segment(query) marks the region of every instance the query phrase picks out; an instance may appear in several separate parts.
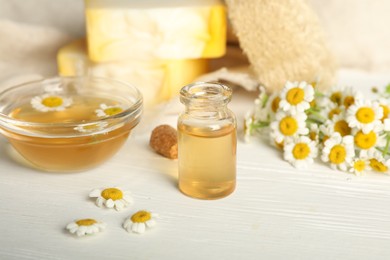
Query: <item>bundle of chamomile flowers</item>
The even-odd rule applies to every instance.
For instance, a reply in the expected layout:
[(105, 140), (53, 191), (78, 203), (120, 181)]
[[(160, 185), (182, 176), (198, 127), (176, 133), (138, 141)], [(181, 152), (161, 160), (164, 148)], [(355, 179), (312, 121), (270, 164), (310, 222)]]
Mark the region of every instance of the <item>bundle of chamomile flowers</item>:
[(269, 134), (272, 145), (283, 151), (283, 158), (297, 168), (305, 168), (314, 162), (315, 158), (319, 157), (324, 163), (329, 164), (331, 168), (353, 173), (359, 175), (367, 171), (375, 171), (387, 174), (390, 163), (389, 155), (390, 135), (390, 107), (389, 98), (390, 88), (374, 100), (365, 98), (362, 93), (351, 87), (335, 87), (326, 93), (321, 93), (315, 90), (314, 85), (306, 82), (287, 82), (280, 92), (268, 95), (263, 87), (260, 87), (260, 94), (254, 103), (254, 107), (247, 115), (245, 119), (245, 139), (249, 140), (252, 136)]

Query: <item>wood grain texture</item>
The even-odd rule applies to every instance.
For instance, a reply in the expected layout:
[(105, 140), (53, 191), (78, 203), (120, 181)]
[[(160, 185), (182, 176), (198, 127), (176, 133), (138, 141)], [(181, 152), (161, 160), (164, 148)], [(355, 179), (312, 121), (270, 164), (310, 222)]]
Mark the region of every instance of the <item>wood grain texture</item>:
[[(205, 201), (188, 198), (180, 193), (176, 187), (177, 161), (164, 158), (154, 153), (148, 145), (149, 135), (154, 126), (162, 122), (173, 124), (177, 117), (173, 114), (146, 118), (118, 154), (110, 161), (96, 169), (80, 173), (63, 174), (38, 172), (15, 161), (4, 137), (0, 138), (0, 259), (354, 259), (390, 259), (390, 176), (371, 174), (361, 177), (333, 170), (319, 162), (306, 170), (296, 170), (281, 158), (279, 153), (261, 139), (248, 143), (238, 142), (238, 167), (237, 190), (230, 196), (221, 200)], [(87, 197), (90, 189), (116, 185), (132, 191), (136, 202), (133, 206), (121, 212), (100, 209)], [(121, 226), (125, 217), (141, 209), (146, 209), (159, 213), (158, 226), (142, 235), (128, 234)], [(76, 218), (92, 217), (106, 222), (108, 226), (104, 232), (95, 236), (77, 239), (67, 234), (63, 227)], [(240, 121), (253, 98), (237, 91), (232, 106)], [(367, 75), (346, 73), (341, 81), (347, 83), (382, 84), (385, 79), (377, 79)]]

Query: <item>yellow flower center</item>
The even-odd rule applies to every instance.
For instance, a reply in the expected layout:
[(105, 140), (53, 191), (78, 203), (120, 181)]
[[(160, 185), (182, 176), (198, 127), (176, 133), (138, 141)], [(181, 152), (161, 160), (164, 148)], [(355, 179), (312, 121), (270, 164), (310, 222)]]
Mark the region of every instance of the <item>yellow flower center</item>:
[(301, 160), (307, 158), (310, 153), (310, 147), (305, 143), (297, 143), (294, 147), (292, 151), (292, 153), (295, 159)]
[(284, 146), (284, 142), (283, 141), (279, 143), (275, 141), (275, 143), (276, 147), (282, 150), (283, 150)]
[(279, 128), (282, 134), (288, 136), (295, 134), (298, 128), (298, 124), (295, 118), (289, 116), (282, 119), (279, 124)]
[(278, 111), (280, 101), (280, 97), (276, 96), (273, 100), (271, 104), (271, 108), (274, 113), (276, 113), (277, 109)]
[(344, 98), (344, 102), (343, 102), (345, 107), (347, 108), (354, 104), (355, 102), (355, 100), (353, 96), (348, 96)]
[(329, 138), (329, 136), (325, 135), (324, 134), (322, 141), (322, 143), (325, 143)]
[(372, 131), (367, 134), (365, 134), (361, 131), (357, 132), (354, 138), (354, 143), (355, 141), (356, 146), (362, 149), (368, 149), (372, 147), (376, 144), (377, 140), (377, 135)]
[(338, 108), (335, 108), (329, 111), (328, 115), (329, 119), (332, 119), (334, 115), (337, 115), (341, 113), (341, 109), (337, 107)]
[(106, 115), (111, 116), (115, 115), (122, 112), (123, 110), (122, 108), (118, 107), (111, 107), (104, 110), (104, 111)]
[(351, 133), (351, 129), (348, 125), (348, 123), (344, 120), (339, 120), (341, 121), (337, 121), (334, 126), (334, 131), (338, 132), (342, 136), (350, 135)]
[(45, 106), (48, 107), (57, 107), (62, 105), (63, 103), (63, 99), (61, 97), (55, 96), (49, 96), (51, 97), (44, 98), (41, 103)]
[(90, 226), (96, 223), (97, 223), (97, 221), (93, 219), (82, 219), (75, 222), (75, 223), (80, 226)]
[(339, 105), (341, 105), (342, 99), (342, 93), (340, 92), (335, 92), (330, 96), (330, 100), (335, 103)]
[(304, 100), (305, 93), (304, 90), (298, 87), (296, 87), (289, 90), (286, 95), (286, 99), (290, 104), (295, 105), (299, 104), (300, 103)]
[(315, 141), (317, 137), (317, 133), (313, 131), (311, 132), (309, 132), (309, 138), (313, 141)]
[(132, 222), (137, 223), (143, 223), (151, 219), (151, 213), (146, 211), (142, 211), (144, 210), (140, 211), (139, 211), (133, 215), (132, 216), (131, 218)]
[(388, 167), (381, 162), (374, 158), (370, 159), (370, 167), (374, 170), (380, 172), (386, 172), (388, 169)]
[(359, 108), (355, 115), (358, 121), (365, 124), (373, 122), (375, 118), (375, 113), (372, 108), (368, 107), (363, 107)]
[(123, 194), (122, 191), (116, 188), (106, 188), (108, 189), (104, 189), (101, 193), (101, 195), (104, 199), (108, 200), (109, 199), (115, 200), (118, 200), (123, 198)]
[(346, 151), (345, 147), (341, 145), (335, 145), (331, 150), (329, 154), (329, 159), (331, 163), (335, 164), (339, 164), (344, 162), (347, 154)]
[(381, 118), (382, 122), (387, 118), (388, 118), (388, 117), (390, 110), (388, 106), (384, 105), (380, 105), (383, 109), (383, 117)]
[(361, 172), (365, 169), (366, 165), (365, 161), (361, 160), (357, 160), (356, 162), (355, 160), (353, 167), (356, 171)]

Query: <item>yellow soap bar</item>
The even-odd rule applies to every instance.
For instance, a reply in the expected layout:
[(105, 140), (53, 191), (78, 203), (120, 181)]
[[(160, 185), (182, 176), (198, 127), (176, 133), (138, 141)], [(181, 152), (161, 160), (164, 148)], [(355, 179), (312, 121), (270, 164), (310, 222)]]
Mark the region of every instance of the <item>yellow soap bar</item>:
[(122, 1), (85, 0), (85, 7), (89, 58), (96, 62), (116, 61), (128, 58), (140, 60), (159, 59), (181, 59), (214, 58), (224, 56), (226, 49), (226, 9), (221, 1), (215, 0), (192, 1), (192, 4), (183, 4), (187, 1), (176, 1), (177, 5), (165, 5), (161, 6), (156, 3), (151, 5), (136, 3), (138, 1), (127, 1), (129, 5)]
[(181, 87), (190, 83), (203, 74), (208, 72), (208, 61), (205, 59), (185, 59), (169, 60), (157, 59), (149, 61), (139, 61), (131, 60), (112, 62), (97, 63), (88, 59), (86, 44), (84, 39), (73, 42), (65, 46), (60, 49), (57, 56), (58, 69), (60, 76), (70, 76), (89, 75), (113, 78), (127, 82), (139, 88), (144, 97), (144, 105), (150, 106), (160, 102), (168, 100), (179, 93)]

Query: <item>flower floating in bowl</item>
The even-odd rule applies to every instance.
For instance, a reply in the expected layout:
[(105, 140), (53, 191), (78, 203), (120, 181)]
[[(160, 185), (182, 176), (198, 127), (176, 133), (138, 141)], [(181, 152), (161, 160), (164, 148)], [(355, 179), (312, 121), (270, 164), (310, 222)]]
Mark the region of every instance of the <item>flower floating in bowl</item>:
[(14, 148), (26, 159), (36, 167), (48, 171), (80, 171), (91, 168), (100, 164), (112, 157), (121, 147), (127, 139), (131, 130), (139, 123), (142, 111), (142, 96), (137, 88), (122, 82), (105, 78), (87, 77), (58, 77), (23, 84), (6, 90), (0, 93), (0, 131), (9, 141)]

